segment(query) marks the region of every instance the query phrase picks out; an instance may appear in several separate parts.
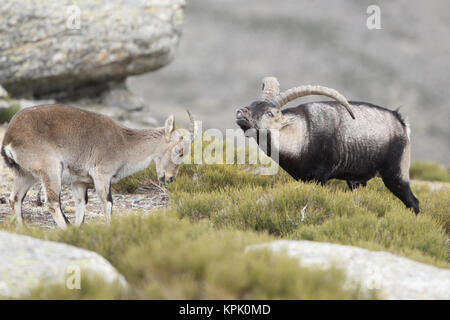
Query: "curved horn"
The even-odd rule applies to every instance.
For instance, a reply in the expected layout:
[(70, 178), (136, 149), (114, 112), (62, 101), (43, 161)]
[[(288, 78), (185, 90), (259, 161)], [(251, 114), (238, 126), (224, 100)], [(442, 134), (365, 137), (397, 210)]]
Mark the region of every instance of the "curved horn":
[(262, 80), (262, 88), (263, 92), (261, 96), (262, 100), (267, 101), (279, 94), (279, 87), (280, 85), (276, 77), (264, 77)]
[(309, 95), (322, 95), (327, 96), (334, 99), (344, 106), (347, 110), (353, 119), (355, 119), (354, 113), (353, 113), (347, 100), (344, 96), (334, 89), (316, 85), (315, 86), (309, 85), (304, 85), (306, 86), (295, 87), (287, 90), (270, 99), (270, 103), (276, 107), (280, 108), (292, 100), (301, 97)]
[(187, 112), (190, 120), (190, 124), (189, 131), (191, 138), (191, 140), (194, 140), (195, 136), (195, 121), (190, 111), (188, 109)]

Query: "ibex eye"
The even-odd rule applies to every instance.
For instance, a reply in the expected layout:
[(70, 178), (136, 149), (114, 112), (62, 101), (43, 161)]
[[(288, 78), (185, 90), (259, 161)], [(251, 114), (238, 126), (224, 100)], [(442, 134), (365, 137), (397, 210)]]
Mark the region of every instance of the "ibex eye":
[(266, 113), (269, 117), (273, 117), (273, 113), (270, 111), (266, 112)]

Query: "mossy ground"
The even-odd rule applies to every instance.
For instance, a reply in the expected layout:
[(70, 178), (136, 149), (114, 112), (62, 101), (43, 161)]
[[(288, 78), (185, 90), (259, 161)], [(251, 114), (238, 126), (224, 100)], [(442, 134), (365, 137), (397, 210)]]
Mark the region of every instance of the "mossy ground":
[[(182, 165), (175, 182), (168, 187), (171, 203), (168, 209), (155, 210), (151, 215), (142, 216), (139, 212), (125, 216), (115, 216), (110, 227), (97, 223), (90, 223), (80, 229), (70, 228), (65, 231), (50, 231), (33, 228), (21, 229), (16, 231), (41, 238), (64, 242), (98, 252), (111, 262), (131, 284), (131, 291), (125, 295), (110, 287), (93, 285), (92, 280), (84, 279), (84, 289), (75, 293), (59, 288), (42, 287), (32, 293), (31, 298), (86, 298), (229, 299), (283, 299), (335, 299), (373, 298), (372, 293), (368, 296), (357, 289), (343, 289), (345, 275), (337, 270), (322, 271), (300, 268), (297, 263), (283, 255), (274, 255), (267, 252), (244, 252), (246, 245), (279, 239), (302, 239), (354, 245), (374, 250), (383, 250), (448, 269), (448, 241), (450, 230), (450, 187), (432, 188), (425, 184), (412, 184), (413, 191), (419, 199), (422, 212), (417, 217), (385, 188), (380, 179), (372, 179), (368, 185), (351, 192), (342, 181), (331, 181), (324, 187), (314, 183), (296, 182), (281, 170), (276, 176), (253, 175), (256, 166), (236, 165)], [(115, 192), (130, 192), (156, 178), (154, 165), (145, 170), (123, 180), (114, 186)], [(434, 177), (435, 173), (428, 173), (428, 165), (414, 177)], [(420, 164), (412, 168), (424, 168)]]

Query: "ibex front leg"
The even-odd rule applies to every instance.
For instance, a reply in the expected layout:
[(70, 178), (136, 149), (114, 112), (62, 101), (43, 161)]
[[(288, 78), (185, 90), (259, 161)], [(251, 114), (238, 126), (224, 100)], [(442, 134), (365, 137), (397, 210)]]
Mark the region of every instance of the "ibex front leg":
[[(38, 207), (39, 205), (39, 207), (43, 205), (44, 201), (42, 201), (42, 191), (43, 187), (42, 184), (40, 184), (38, 189), (35, 202)], [(45, 196), (44, 199), (45, 201)]]
[(87, 188), (86, 184), (78, 182), (75, 182), (71, 184), (73, 199), (75, 203), (75, 224), (78, 228), (79, 227), (84, 223), (85, 209), (87, 202)]
[(111, 190), (111, 177), (103, 175), (97, 175), (94, 179), (94, 183), (97, 195), (102, 203), (105, 217), (107, 224), (110, 224), (112, 211), (113, 202)]
[(58, 226), (62, 229), (66, 229), (70, 223), (63, 213), (61, 207), (60, 199), (61, 187), (61, 170), (56, 169), (49, 172), (42, 173), (41, 177), (47, 199), (46, 205), (47, 209), (52, 215), (54, 220)]

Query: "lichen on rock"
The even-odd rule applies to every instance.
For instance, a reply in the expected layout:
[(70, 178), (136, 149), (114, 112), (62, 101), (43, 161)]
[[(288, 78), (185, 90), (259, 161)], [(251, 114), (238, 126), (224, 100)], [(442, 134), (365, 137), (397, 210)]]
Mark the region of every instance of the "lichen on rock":
[(32, 291), (44, 283), (47, 285), (58, 285), (65, 286), (69, 276), (73, 276), (72, 271), (74, 267), (80, 269), (80, 277), (86, 274), (98, 276), (107, 283), (113, 284), (119, 286), (125, 293), (128, 289), (128, 284), (122, 275), (107, 261), (97, 253), (75, 247), (65, 244), (41, 240), (26, 236), (0, 231), (0, 254), (1, 258), (0, 271), (0, 298), (19, 298), (28, 295)]
[(148, 72), (162, 67), (172, 60), (180, 38), (181, 32), (182, 11), (185, 4), (184, 0), (145, 0), (87, 0), (75, 2), (71, 0), (23, 1), (19, 0), (4, 0), (0, 8), (0, 84), (14, 96), (38, 96), (63, 90), (72, 90), (76, 88), (109, 81), (120, 81), (128, 76)]
[(284, 252), (289, 256), (298, 260), (303, 267), (310, 267), (323, 269), (336, 268), (343, 270), (347, 276), (347, 286), (357, 286), (364, 291), (376, 290), (383, 299), (443, 299), (450, 300), (450, 270), (442, 269), (415, 261), (386, 252), (369, 250), (356, 247), (322, 242), (281, 240), (247, 247), (251, 250), (267, 249), (273, 252)]

